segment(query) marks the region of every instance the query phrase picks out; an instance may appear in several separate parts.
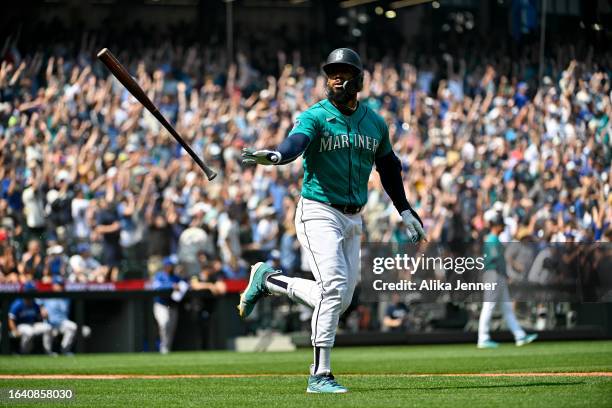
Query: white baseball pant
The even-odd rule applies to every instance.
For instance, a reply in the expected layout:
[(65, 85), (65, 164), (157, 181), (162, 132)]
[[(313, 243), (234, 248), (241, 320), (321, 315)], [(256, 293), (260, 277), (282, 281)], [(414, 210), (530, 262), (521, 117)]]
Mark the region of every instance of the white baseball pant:
[(59, 325), (58, 330), (62, 337), (61, 346), (62, 352), (69, 352), (74, 342), (77, 330), (77, 324), (70, 320), (66, 319)]
[(286, 290), (274, 285), (267, 285), (272, 292), (278, 294), (286, 294), (292, 299), (313, 309), (311, 324), (312, 330), (311, 340), (314, 347), (333, 348), (339, 317), (350, 305), (355, 287), (358, 281), (360, 270), (360, 243), (362, 224), (360, 214), (347, 215), (325, 204), (312, 200), (301, 198), (297, 206), (295, 220), (298, 239), (308, 257), (309, 263), (315, 280), (292, 278), (282, 276), (276, 277), (286, 283)]
[(20, 338), (20, 348), (22, 354), (27, 354), (31, 352), (34, 337), (38, 336), (42, 336), (44, 350), (48, 353), (52, 353), (52, 326), (45, 322), (39, 322), (32, 324), (19, 324), (17, 328)]
[(168, 306), (157, 303), (154, 303), (154, 316), (159, 326), (160, 348), (160, 353), (165, 353), (169, 352), (173, 339), (178, 319), (178, 308), (175, 306)]
[(516, 339), (524, 337), (525, 333), (519, 324), (514, 313), (507, 284), (507, 278), (493, 270), (484, 272), (484, 282), (496, 282), (497, 284), (495, 291), (486, 291), (484, 295), (486, 301), (483, 302), (479, 322), (478, 343), (482, 343), (486, 341), (490, 340), (490, 323), (496, 304), (501, 304), (503, 315), (507, 325)]

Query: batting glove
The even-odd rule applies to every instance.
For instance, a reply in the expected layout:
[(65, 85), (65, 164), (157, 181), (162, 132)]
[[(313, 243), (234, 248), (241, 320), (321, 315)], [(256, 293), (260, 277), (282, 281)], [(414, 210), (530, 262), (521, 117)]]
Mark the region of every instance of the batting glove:
[(241, 155), (242, 157), (242, 164), (245, 165), (255, 164), (268, 165), (274, 165), (280, 163), (281, 159), (281, 155), (279, 152), (270, 150), (257, 150), (250, 148), (244, 148)]
[(407, 229), (408, 237), (411, 241), (415, 243), (425, 239), (426, 235), (421, 222), (417, 215), (410, 210), (404, 210), (401, 214), (403, 222)]

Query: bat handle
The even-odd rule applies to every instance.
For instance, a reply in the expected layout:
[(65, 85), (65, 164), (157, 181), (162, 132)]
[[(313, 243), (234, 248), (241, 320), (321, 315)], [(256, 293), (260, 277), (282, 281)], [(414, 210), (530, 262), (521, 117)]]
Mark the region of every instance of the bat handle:
[(164, 127), (184, 149), (191, 157), (196, 163), (205, 173), (209, 181), (214, 179), (217, 175), (217, 173), (206, 165), (202, 160), (193, 150), (182, 138), (159, 111), (156, 107), (155, 110), (151, 112), (158, 120)]
[(215, 171), (205, 166), (203, 168), (203, 164), (199, 166), (202, 168), (206, 175), (209, 181), (214, 180), (212, 179), (216, 178), (217, 174)]

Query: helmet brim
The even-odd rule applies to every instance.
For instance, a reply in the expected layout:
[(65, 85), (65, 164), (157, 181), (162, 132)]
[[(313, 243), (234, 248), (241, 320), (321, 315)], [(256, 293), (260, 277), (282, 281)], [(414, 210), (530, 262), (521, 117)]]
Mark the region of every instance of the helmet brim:
[(349, 63), (334, 62), (332, 63), (324, 64), (322, 67), (323, 72), (327, 75), (329, 75), (329, 74), (328, 70), (333, 67), (338, 66), (348, 67), (348, 68), (352, 70), (355, 75), (359, 75), (361, 73), (361, 69), (359, 67)]

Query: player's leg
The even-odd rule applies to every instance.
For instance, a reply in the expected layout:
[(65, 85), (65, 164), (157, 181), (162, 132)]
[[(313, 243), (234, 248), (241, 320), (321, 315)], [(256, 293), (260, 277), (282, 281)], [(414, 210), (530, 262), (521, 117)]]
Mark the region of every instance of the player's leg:
[(51, 325), (45, 322), (38, 322), (33, 325), (32, 329), (33, 337), (42, 336), (42, 341), (44, 350), (48, 354), (52, 354), (52, 342), (53, 338), (52, 331), (53, 330)]
[[(321, 298), (321, 285), (315, 280), (289, 277), (279, 274), (268, 276), (266, 280), (266, 288), (271, 294), (278, 295), (285, 295), (294, 301), (314, 309)], [(303, 214), (303, 207), (301, 199), (296, 210), (296, 214), (295, 218), (296, 230), (301, 230), (297, 235), (298, 240), (304, 249), (303, 253), (308, 259), (308, 263), (312, 268), (315, 264), (312, 258), (312, 254), (309, 249), (309, 241), (304, 233)]]
[(17, 327), (20, 339), (20, 352), (23, 354), (29, 354), (31, 350), (33, 341), (33, 326), (29, 324), (19, 324)]
[(316, 281), (306, 279), (289, 277), (278, 274), (273, 274), (266, 279), (266, 287), (271, 294), (278, 295), (286, 295), (292, 300), (314, 309), (315, 306), (321, 295), (320, 287)]
[(61, 348), (61, 352), (65, 354), (70, 353), (73, 345), (76, 334), (78, 328), (76, 323), (70, 320), (66, 319), (61, 323), (60, 328), (60, 332), (62, 335)]
[[(483, 302), (479, 320), (478, 341), (478, 348), (486, 349), (499, 347), (497, 343), (491, 340), (490, 335), (490, 324), (496, 304), (497, 304), (498, 298), (499, 290), (489, 290), (484, 292), (484, 300)], [(486, 271), (483, 278), (485, 282), (498, 282), (498, 275), (496, 271)]]
[(478, 348), (496, 348), (498, 345), (490, 339), (490, 324), (491, 320), (496, 304), (496, 302), (487, 301), (489, 302), (483, 302), (479, 320), (478, 337)]
[(242, 316), (248, 316), (259, 298), (267, 294), (287, 295), (298, 302), (313, 308), (312, 327), (312, 339), (314, 350), (314, 361), (309, 382), (309, 392), (346, 392), (345, 388), (337, 384), (331, 375), (330, 354), (334, 342), (336, 330), (343, 303), (349, 288), (349, 278), (343, 246), (344, 233), (350, 223), (350, 219), (327, 205), (308, 200), (301, 199), (296, 210), (296, 226), (298, 238), (308, 256), (315, 281), (282, 276), (263, 263), (255, 264), (252, 269), (249, 284), (241, 296), (241, 301), (238, 307)]
[(516, 346), (522, 346), (532, 342), (538, 337), (536, 334), (531, 334), (527, 335), (520, 325), (515, 315), (506, 280), (504, 279), (503, 283), (500, 283), (500, 297), (502, 312), (507, 325), (513, 334)]
[[(257, 301), (262, 297), (271, 294), (281, 296), (287, 296), (292, 300), (314, 309), (321, 297), (321, 288), (320, 284), (313, 280), (289, 277), (282, 275), (279, 271), (275, 271), (268, 265), (262, 262), (259, 262), (252, 266), (248, 286), (241, 295), (240, 302), (238, 306), (239, 312), (243, 318), (249, 316), (254, 308)], [(302, 221), (301, 210), (301, 199), (296, 212), (296, 228), (301, 228)], [(305, 238), (298, 233), (298, 239), (304, 248), (308, 247), (304, 240)]]
[(157, 322), (159, 330), (160, 344), (160, 353), (164, 354), (168, 352), (168, 343), (166, 335), (167, 331), (167, 327), (169, 319), (169, 311), (167, 306), (158, 303), (154, 303), (154, 316)]
[(306, 250), (313, 275), (320, 290), (319, 298), (315, 300), (311, 325), (312, 329), (311, 339), (314, 349), (314, 359), (309, 380), (308, 392), (347, 392), (345, 388), (336, 383), (331, 373), (331, 365), (330, 358), (339, 319), (342, 309), (344, 300), (349, 292), (349, 274), (344, 251), (344, 234), (350, 222), (347, 217), (327, 205), (302, 199), (298, 205), (296, 212), (296, 226), (299, 241)]
[(320, 290), (318, 298), (312, 299), (314, 306), (311, 338), (314, 346), (329, 348), (333, 346), (337, 324), (342, 308), (344, 298), (348, 290), (348, 274), (346, 260), (344, 253), (344, 224), (342, 220), (338, 219), (341, 214), (324, 204), (302, 199), (298, 205), (296, 216), (300, 219), (297, 224), (297, 233), (299, 241), (306, 249), (314, 278)]
[[(340, 263), (335, 266), (346, 272), (342, 276), (346, 277), (346, 290), (341, 291), (342, 295), (340, 301), (340, 310), (334, 325), (334, 331), (337, 327), (339, 318), (346, 310), (350, 306), (355, 288), (359, 277), (360, 269), (360, 258), (361, 232), (362, 228), (361, 223), (361, 217), (358, 215), (347, 217), (343, 217), (341, 224), (343, 226), (341, 244), (341, 251), (337, 252), (339, 257), (344, 257), (344, 264)], [(313, 374), (323, 375), (327, 374), (331, 374), (331, 347), (324, 347), (314, 346), (314, 359)]]
[(520, 326), (515, 316), (507, 285), (505, 278), (504, 280), (500, 281), (498, 285), (498, 289), (500, 292), (499, 301), (501, 305), (502, 313), (508, 327), (513, 334), (516, 340), (525, 336), (525, 332)]

